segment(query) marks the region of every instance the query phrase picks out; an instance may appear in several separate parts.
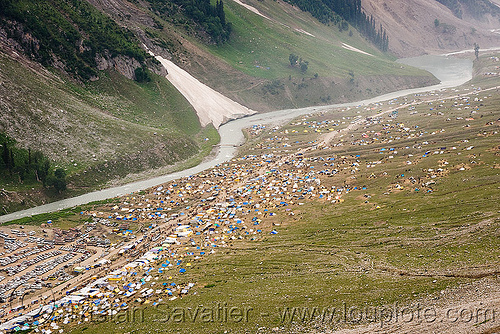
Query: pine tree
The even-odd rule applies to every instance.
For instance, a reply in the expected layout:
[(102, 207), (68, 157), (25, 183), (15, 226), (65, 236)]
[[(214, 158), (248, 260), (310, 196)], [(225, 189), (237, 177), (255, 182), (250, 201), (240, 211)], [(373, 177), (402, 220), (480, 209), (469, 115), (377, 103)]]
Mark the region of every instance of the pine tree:
[(218, 16), (223, 27), (227, 26), (226, 25), (226, 22), (224, 9), (224, 5), (222, 0), (218, 1), (217, 0), (216, 8), (217, 16)]
[(11, 172), (14, 167), (15, 169), (15, 165), (14, 152), (13, 147), (10, 151), (10, 167), (9, 169)]
[(9, 169), (10, 169), (10, 157), (9, 150), (7, 144), (7, 142), (4, 142), (3, 146), (2, 159), (4, 163), (6, 168)]

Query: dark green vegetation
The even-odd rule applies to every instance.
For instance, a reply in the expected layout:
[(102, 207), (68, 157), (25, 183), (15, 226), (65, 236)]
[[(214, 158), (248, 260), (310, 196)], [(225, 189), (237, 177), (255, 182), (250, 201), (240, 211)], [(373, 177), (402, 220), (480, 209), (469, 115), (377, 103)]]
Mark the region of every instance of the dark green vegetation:
[(84, 80), (98, 76), (96, 59), (98, 55), (111, 58), (121, 55), (133, 58), (142, 64), (146, 58), (146, 52), (140, 48), (136, 39), (132, 32), (120, 27), (111, 19), (97, 10), (87, 2), (78, 0), (32, 1), (26, 1), (0, 0), (0, 18), (2, 27), (7, 31), (9, 37), (17, 41), (23, 49), (26, 55), (46, 66), (59, 66), (56, 62), (62, 62), (62, 69)]
[(0, 179), (3, 184), (8, 183), (29, 184), (42, 184), (44, 188), (51, 187), (58, 193), (66, 190), (66, 173), (62, 168), (53, 169), (48, 158), (44, 156), (42, 152), (36, 150), (32, 151), (31, 148), (25, 149), (19, 148), (15, 146), (15, 141), (8, 137), (0, 133), (0, 139), (2, 152), (0, 164)]
[[(203, 33), (208, 35), (211, 42), (218, 44), (225, 42), (230, 38), (232, 26), (231, 23), (226, 21), (223, 1), (217, 0), (216, 4), (212, 5), (210, 0), (204, 0), (200, 1), (192, 0), (174, 0), (170, 1), (160, 0), (147, 0), (151, 5), (152, 11), (167, 21), (180, 25), (183, 25), (189, 33), (197, 35), (203, 39)], [(188, 22), (192, 19), (192, 23)], [(160, 23), (159, 27), (163, 27)]]
[(368, 16), (362, 9), (361, 0), (316, 0), (312, 1), (304, 0), (287, 0), (287, 2), (297, 5), (301, 9), (310, 13), (321, 22), (327, 24), (331, 22), (337, 25), (340, 31), (349, 30), (348, 22), (352, 25), (368, 39), (373, 43), (381, 50), (385, 52), (389, 50), (389, 40), (386, 32), (381, 25), (377, 28), (377, 24), (372, 16)]
[[(325, 189), (348, 187), (351, 191), (343, 193), (341, 202), (334, 203), (325, 199), (308, 197), (307, 193), (285, 206), (276, 204), (271, 210), (278, 216), (264, 218), (261, 227), (267, 234), (260, 239), (227, 240), (227, 247), (215, 248), (215, 254), (199, 261), (187, 256), (182, 260), (194, 263), (183, 275), (172, 269), (159, 277), (158, 284), (174, 281), (178, 284), (196, 283), (195, 292), (173, 301), (166, 300), (159, 306), (143, 305), (144, 317), (125, 314), (110, 321), (98, 321), (85, 327), (85, 333), (100, 333), (110, 331), (152, 333), (159, 331), (180, 333), (225, 332), (302, 333), (324, 331), (368, 323), (373, 316), (359, 320), (359, 313), (344, 318), (344, 309), (367, 310), (407, 306), (415, 313), (418, 306), (435, 305), (440, 311), (483, 298), (480, 292), (472, 291), (472, 295), (456, 293), (458, 285), (473, 290), (476, 283), (484, 282), (498, 286), (500, 225), (498, 186), (500, 179), (499, 115), (500, 97), (495, 90), (485, 90), (500, 84), (499, 78), (480, 75), (473, 83), (444, 93), (414, 96), (367, 108), (355, 108), (302, 118), (278, 129), (267, 129), (260, 135), (252, 137), (243, 154), (263, 155), (273, 152), (272, 161), (302, 162), (304, 166), (295, 168), (289, 163), (280, 165), (274, 173), (266, 166), (260, 171), (269, 179), (282, 179), (287, 171), (302, 169), (304, 174), (315, 171)], [(203, 320), (200, 309), (226, 307), (252, 311), (239, 321)], [(371, 119), (362, 122), (342, 137), (337, 137), (327, 146), (314, 147), (321, 141), (319, 135), (346, 128), (355, 119), (373, 115)], [(476, 64), (477, 72), (488, 73), (498, 62), (484, 56)], [(298, 307), (294, 319), (283, 310)], [(231, 168), (246, 161), (236, 160), (223, 166)], [(289, 156), (299, 149), (308, 149), (301, 155)], [(377, 116), (377, 111), (383, 112), (390, 109), (398, 110)], [(270, 229), (277, 229), (278, 235), (268, 235)], [(470, 322), (467, 326), (474, 329), (479, 323)], [(81, 326), (74, 329), (73, 334), (84, 330)], [(186, 244), (186, 252), (196, 251)], [(483, 90), (475, 90), (479, 84)]]
[[(293, 67), (298, 67), (302, 73), (305, 73), (307, 71), (309, 62), (292, 53), (292, 54), (289, 55), (290, 66)], [(317, 78), (317, 76), (314, 77)]]
[(439, 2), (449, 8), (453, 13), (453, 14), (459, 18), (463, 18), (463, 13), (465, 12), (469, 14), (476, 19), (480, 19), (486, 14), (490, 14), (494, 16), (500, 15), (500, 8), (494, 4), (490, 1), (486, 0), (436, 0)]

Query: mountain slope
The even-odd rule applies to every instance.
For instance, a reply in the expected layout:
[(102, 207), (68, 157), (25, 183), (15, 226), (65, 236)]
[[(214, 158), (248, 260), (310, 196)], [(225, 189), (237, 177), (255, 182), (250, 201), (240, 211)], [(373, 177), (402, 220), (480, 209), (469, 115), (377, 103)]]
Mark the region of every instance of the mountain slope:
[[(166, 79), (157, 62), (144, 51), (143, 44), (154, 53), (172, 61), (210, 87), (239, 103), (254, 110), (263, 111), (350, 101), (404, 88), (431, 84), (436, 80), (426, 72), (396, 64), (392, 56), (380, 51), (349, 25), (347, 30), (319, 22), (309, 14), (283, 1), (259, 1), (249, 0), (224, 2), (224, 15), (218, 14), (211, 18), (223, 22), (232, 30), (229, 40), (223, 43), (212, 37), (214, 26), (205, 26), (205, 18), (194, 19), (180, 7), (158, 7), (156, 1), (134, 0), (71, 0), (44, 0), (39, 2), (0, 0), (3, 12), (0, 30), (0, 48), (2, 52), (2, 114), (0, 130), (24, 148), (37, 148), (52, 160), (52, 164), (64, 167), (68, 173), (70, 192), (81, 192), (129, 174), (165, 166), (195, 156), (207, 154), (217, 138), (212, 127), (203, 128), (192, 107)], [(28, 190), (24, 197), (36, 198), (39, 202), (48, 200), (47, 196), (35, 196)], [(23, 187), (44, 193), (39, 184)], [(15, 190), (20, 184), (4, 183), (6, 189)], [(13, 13), (5, 10), (9, 6), (16, 9)], [(33, 22), (29, 13), (41, 21)]]
[[(97, 79), (99, 69), (106, 67), (106, 62), (123, 57), (132, 64), (134, 69), (143, 65), (148, 55), (137, 44), (134, 36), (128, 29), (120, 28), (115, 22), (86, 2), (80, 1), (55, 0), (25, 1), (1, 0), (0, 5), (0, 16), (1, 28), (6, 36), (28, 57), (46, 66), (52, 66), (83, 80)], [(127, 77), (136, 78), (132, 70)]]
[(451, 10), (456, 17), (461, 18), (474, 18), (478, 20), (482, 20), (486, 15), (490, 15), (497, 18), (500, 14), (500, 9), (495, 4), (488, 0), (436, 0), (440, 3), (444, 5)]
[(17, 177), (0, 178), (0, 187), (4, 189), (0, 194), (0, 205), (3, 213), (43, 203), (62, 196), (75, 195), (104, 184), (110, 180), (122, 178), (129, 174), (169, 165), (201, 154), (206, 155), (218, 139), (211, 134), (213, 127), (202, 129), (193, 109), (179, 92), (163, 77), (151, 73), (151, 82), (139, 84), (112, 70), (100, 73), (100, 80), (83, 86), (51, 72), (15, 52), (0, 52), (0, 132), (15, 140), (18, 147), (43, 152), (49, 159), (52, 166), (64, 168), (68, 175), (68, 192), (58, 195), (42, 187), (41, 183), (19, 182)]
[[(353, 28), (340, 32), (337, 26), (323, 24), (298, 8), (282, 1), (224, 1), (226, 20), (232, 24), (232, 33), (229, 41), (221, 45), (203, 43), (187, 26), (187, 22), (171, 16), (169, 12), (152, 12), (149, 2), (139, 1), (114, 0), (110, 2), (99, 0), (88, 0), (96, 7), (107, 13), (122, 25), (134, 30), (144, 44), (156, 54), (171, 60), (204, 83), (234, 100), (254, 110), (262, 111), (325, 104), (356, 99), (395, 90), (401, 87), (413, 87), (431, 83), (433, 78), (424, 72), (401, 67), (393, 62), (393, 57), (380, 52)], [(299, 65), (291, 66), (289, 59), (291, 53), (308, 62), (307, 71), (301, 71)]]
[[(381, 22), (388, 33), (390, 42), (389, 46), (392, 52), (401, 57), (410, 57), (430, 52), (437, 53), (473, 48), (474, 43), (478, 43), (483, 48), (495, 46), (500, 46), (500, 35), (491, 31), (495, 29), (500, 29), (499, 17), (486, 12), (479, 16), (465, 8), (460, 9), (462, 18), (458, 17), (452, 10), (435, 0), (409, 0), (404, 2), (392, 0), (364, 0), (363, 9), (368, 13), (374, 16), (377, 21)], [(490, 1), (481, 1), (487, 3)]]

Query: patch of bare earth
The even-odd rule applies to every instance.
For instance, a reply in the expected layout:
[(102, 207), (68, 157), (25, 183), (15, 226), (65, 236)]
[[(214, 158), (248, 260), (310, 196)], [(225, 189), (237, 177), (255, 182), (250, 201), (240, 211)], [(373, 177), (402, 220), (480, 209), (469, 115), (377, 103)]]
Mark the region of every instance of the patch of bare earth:
[(453, 288), (444, 290), (437, 294), (419, 302), (421, 306), (420, 315), (414, 312), (412, 317), (408, 312), (401, 316), (401, 307), (399, 311), (399, 317), (391, 316), (390, 312), (386, 312), (385, 323), (379, 322), (352, 328), (334, 331), (330, 333), (354, 334), (377, 333), (427, 333), (456, 334), (460, 333), (475, 334), (498, 333), (500, 329), (500, 282), (497, 275), (495, 275)]

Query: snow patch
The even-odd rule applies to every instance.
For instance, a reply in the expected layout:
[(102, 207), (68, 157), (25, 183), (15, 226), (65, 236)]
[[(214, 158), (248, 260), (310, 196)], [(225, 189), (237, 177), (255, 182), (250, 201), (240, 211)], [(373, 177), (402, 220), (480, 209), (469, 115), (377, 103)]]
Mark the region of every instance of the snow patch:
[(263, 14), (257, 9), (254, 7), (247, 4), (243, 3), (239, 0), (233, 0), (233, 1), (249, 10), (254, 13), (260, 16), (269, 20), (271, 20), (271, 19)]
[(294, 29), (298, 32), (305, 34), (312, 37), (316, 37), (314, 35), (302, 29), (295, 28), (297, 29)]
[[(262, 17), (271, 21), (276, 22), (270, 18), (261, 13), (259, 10), (252, 6), (244, 3), (239, 0), (232, 0), (236, 3), (244, 7), (250, 11)], [(316, 37), (314, 35), (302, 29), (300, 29), (296, 28), (295, 31), (305, 34), (312, 37)], [(285, 24), (278, 22), (280, 24), (289, 28), (291, 28)]]
[(168, 72), (166, 78), (175, 86), (194, 108), (202, 126), (212, 123), (217, 129), (223, 123), (230, 119), (233, 119), (247, 115), (254, 114), (255, 111), (241, 105), (209, 87), (202, 83), (187, 72), (176, 65), (174, 63), (159, 56), (155, 56), (152, 52), (148, 52), (152, 55), (165, 67)]
[(370, 56), (374, 56), (371, 54), (366, 52), (351, 46), (345, 43), (342, 43), (342, 47), (348, 50), (356, 52)]

